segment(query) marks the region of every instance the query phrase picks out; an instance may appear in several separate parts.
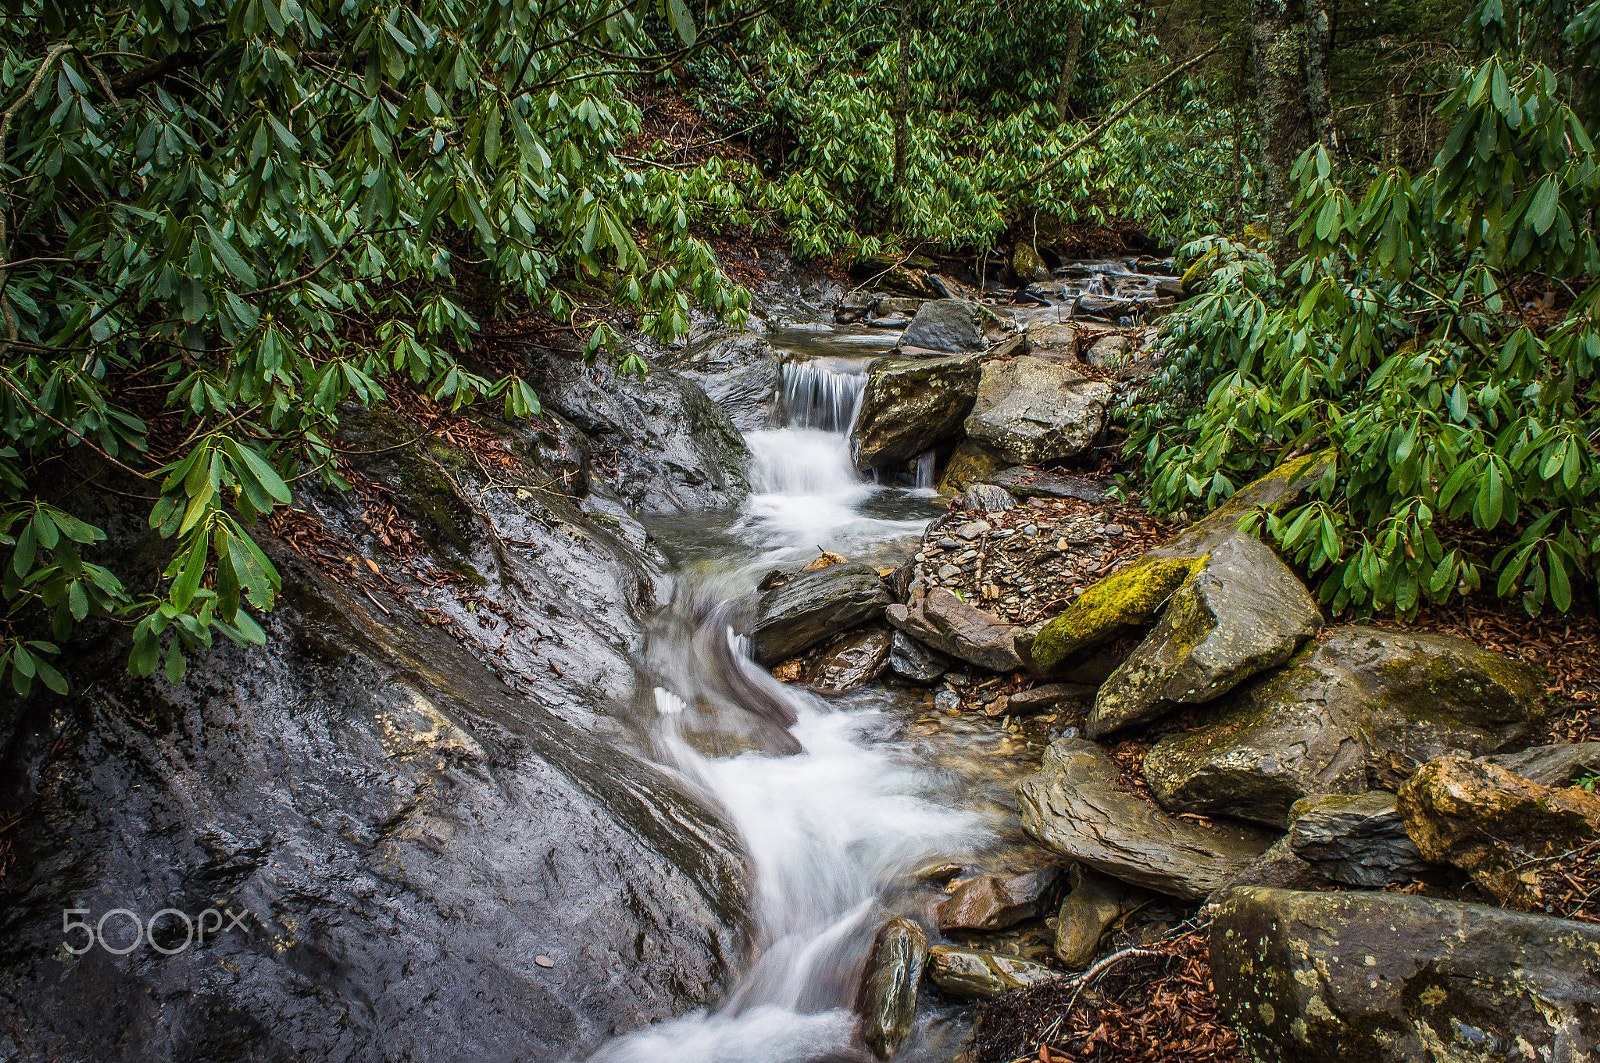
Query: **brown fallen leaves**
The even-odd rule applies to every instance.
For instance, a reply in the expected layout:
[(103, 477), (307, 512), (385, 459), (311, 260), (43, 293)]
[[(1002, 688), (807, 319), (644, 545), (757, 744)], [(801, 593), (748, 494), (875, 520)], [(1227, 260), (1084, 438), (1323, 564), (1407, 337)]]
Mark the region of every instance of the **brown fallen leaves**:
[(982, 1008), (973, 1039), (978, 1063), (1022, 1063), (1029, 1060), (1057, 1063), (1243, 1063), (1237, 1034), (1221, 1021), (1213, 993), (1205, 932), (1196, 931), (1150, 946), (1153, 956), (1140, 955), (1117, 965), (1080, 994), (1075, 980), (1061, 980), (1008, 995)]

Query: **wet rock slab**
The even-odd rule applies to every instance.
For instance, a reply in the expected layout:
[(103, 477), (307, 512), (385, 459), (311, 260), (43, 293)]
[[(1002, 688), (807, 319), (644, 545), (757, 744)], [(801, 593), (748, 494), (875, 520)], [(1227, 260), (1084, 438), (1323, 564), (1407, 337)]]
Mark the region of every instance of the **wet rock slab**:
[(915, 639), (943, 653), (994, 671), (1012, 671), (1022, 666), (1014, 648), (1017, 627), (967, 603), (948, 590), (936, 587), (924, 597), (913, 597), (908, 605), (890, 605), (886, 614), (890, 623)]
[(1417, 1060), (1585, 1060), (1600, 1039), (1600, 926), (1492, 908), (1388, 893), (1312, 893), (1244, 887), (1223, 897), (1211, 927), (1210, 958), (1217, 998), (1225, 1018), (1239, 1030), (1247, 1053), (1262, 1063), (1326, 1063), (1329, 1059), (1405, 1063)]
[(867, 973), (857, 997), (857, 1011), (861, 1018), (861, 1037), (879, 1060), (889, 1060), (914, 1027), (919, 983), (928, 953), (927, 937), (918, 925), (904, 918), (894, 918), (885, 923), (876, 935), (867, 965)]
[(1406, 882), (1435, 873), (1439, 868), (1421, 855), (1396, 808), (1394, 795), (1378, 790), (1351, 797), (1326, 795), (1304, 799), (1291, 808), (1292, 823), (1288, 837), (1291, 850), (1326, 879), (1348, 885), (1374, 887)]
[(1061, 868), (1052, 866), (1014, 876), (983, 875), (965, 882), (937, 908), (940, 930), (990, 931), (1004, 929), (1022, 921), (1044, 915), (1054, 906), (1064, 881)]
[(976, 355), (924, 359), (892, 358), (877, 359), (868, 366), (867, 380), (850, 436), (851, 457), (858, 469), (867, 470), (913, 459), (936, 444), (957, 434), (976, 397), (981, 369)]
[(1016, 785), (1025, 830), (1053, 851), (1127, 882), (1183, 899), (1200, 900), (1260, 855), (1272, 843), (1272, 836), (1244, 825), (1209, 826), (1168, 816), (1134, 794), (1118, 789), (1120, 770), (1096, 744), (1076, 739), (1059, 739), (1047, 748), (1040, 771)]
[(801, 652), (845, 630), (880, 617), (892, 598), (875, 570), (866, 564), (850, 563), (804, 572), (766, 591), (757, 602), (755, 621), (752, 630), (752, 651), (756, 660), (768, 666)]

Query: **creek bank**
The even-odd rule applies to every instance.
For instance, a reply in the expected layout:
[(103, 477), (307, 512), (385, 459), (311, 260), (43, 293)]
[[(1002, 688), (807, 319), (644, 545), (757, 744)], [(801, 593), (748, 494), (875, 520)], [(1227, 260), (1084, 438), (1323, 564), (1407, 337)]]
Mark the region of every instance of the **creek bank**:
[[(748, 945), (746, 858), (718, 814), (629, 749), (616, 706), (627, 704), (643, 620), (661, 602), (663, 561), (627, 505), (718, 506), (742, 492), (744, 447), (725, 415), (692, 384), (663, 372), (647, 383), (603, 379), (554, 354), (541, 370), (550, 414), (525, 428), (468, 415), (417, 424), (386, 411), (349, 415), (339, 443), (351, 451), (354, 492), (300, 491), (296, 506), (256, 532), (285, 581), (265, 647), (196, 654), (181, 682), (131, 680), (121, 672), (127, 646), (114, 631), (74, 647), (73, 699), (40, 699), (7, 736), (5, 810), (13, 813), (0, 998), (8, 1044), (27, 1058), (366, 1060), (374, 1053), (427, 1059), (445, 1042), (481, 1061), (555, 1058), (592, 1049), (620, 1027), (679, 1014), (688, 1002), (712, 1003)], [(248, 914), (243, 927), (163, 956), (143, 946), (120, 958), (96, 949), (75, 957), (61, 950), (61, 910), (181, 911), (192, 917), (218, 902)], [(113, 492), (85, 493), (80, 511), (107, 529), (127, 571), (147, 574), (160, 552), (136, 509)], [(629, 904), (606, 903), (619, 881), (629, 883)]]

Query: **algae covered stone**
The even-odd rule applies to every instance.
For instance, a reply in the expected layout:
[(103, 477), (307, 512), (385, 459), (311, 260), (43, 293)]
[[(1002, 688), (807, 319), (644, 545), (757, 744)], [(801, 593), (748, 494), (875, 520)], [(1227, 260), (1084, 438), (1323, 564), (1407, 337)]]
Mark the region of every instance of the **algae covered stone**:
[(1383, 1063), (1589, 1060), (1600, 1033), (1600, 926), (1478, 905), (1381, 892), (1330, 893), (1244, 888), (1229, 892), (1217, 907), (1210, 929), (1210, 967), (1222, 1018), (1239, 1031), (1247, 1056), (1261, 1063)]
[(884, 358), (873, 361), (868, 367), (866, 383), (850, 435), (851, 455), (856, 467), (863, 471), (913, 459), (942, 441), (957, 436), (963, 419), (972, 408), (982, 368), (977, 357), (970, 355), (928, 358)]
[(1163, 737), (1145, 758), (1144, 774), (1158, 802), (1175, 811), (1230, 815), (1282, 827), (1294, 802), (1311, 794), (1357, 794), (1372, 788), (1395, 789), (1422, 764), (1442, 755), (1478, 756), (1500, 750), (1525, 734), (1530, 713), (1543, 691), (1532, 669), (1468, 641), (1443, 636), (1355, 626), (1339, 629), (1305, 648), (1281, 669), (1249, 683), (1218, 702), (1215, 714), (1196, 730)]
[(1283, 663), (1323, 625), (1319, 609), (1303, 585), (1268, 546), (1243, 533), (1226, 541), (1205, 558), (1177, 591), (1153, 631), (1101, 687), (1085, 732), (1091, 739), (1162, 716), (1177, 705), (1203, 703), (1225, 694), (1249, 677)]
[(1028, 647), (1026, 656), (1032, 669), (1042, 674), (1049, 674), (1074, 653), (1150, 623), (1177, 589), (1185, 582), (1201, 559), (1197, 557), (1171, 558), (1144, 558), (1103, 579), (1086, 590), (1063, 613), (1041, 628)]
[(1276, 514), (1297, 500), (1335, 468), (1336, 450), (1330, 449), (1288, 460), (1271, 472), (1242, 487), (1204, 518), (1195, 522), (1171, 540), (1151, 550), (1147, 556), (1156, 557), (1196, 556), (1210, 551), (1238, 533), (1240, 522), (1257, 509)]

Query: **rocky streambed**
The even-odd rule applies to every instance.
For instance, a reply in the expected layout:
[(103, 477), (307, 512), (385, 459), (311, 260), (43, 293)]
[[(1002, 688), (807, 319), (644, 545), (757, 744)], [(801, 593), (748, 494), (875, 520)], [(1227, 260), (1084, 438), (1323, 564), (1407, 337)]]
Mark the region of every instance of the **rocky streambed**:
[[(793, 1061), (990, 1059), (1001, 1043), (1033, 1058), (1073, 1058), (1081, 1016), (1112, 1005), (1120, 965), (1181, 940), (1182, 976), (1202, 985), (1215, 1051), (1274, 1059), (1588, 1059), (1596, 1038), (1600, 927), (1544, 913), (1600, 829), (1600, 800), (1573, 783), (1600, 767), (1595, 746), (1531, 747), (1544, 687), (1530, 667), (1459, 639), (1329, 624), (1291, 568), (1237, 525), (1247, 513), (1288, 507), (1323, 475), (1329, 456), (1305, 453), (1191, 526), (1166, 530), (1107, 493), (1109, 408), (1154, 365), (1145, 318), (1175, 291), (1156, 262), (1064, 266), (1034, 282), (1027, 308), (985, 297), (925, 263), (893, 263), (855, 293), (794, 272), (768, 294), (765, 332), (706, 335), (658, 358), (647, 379), (616, 378), (560, 351), (529, 350), (529, 371), (548, 407), (532, 428), (416, 410), (349, 417), (342, 442), (353, 493), (304, 492), (262, 538), (286, 580), (266, 650), (202, 655), (179, 684), (124, 679), (115, 632), (75, 647), (77, 696), (6, 707), (0, 1059)], [(133, 566), (156, 556), (106, 469), (84, 467), (86, 499)], [(1057, 1022), (992, 1036), (1009, 1011), (987, 1001), (1055, 1000)]]

